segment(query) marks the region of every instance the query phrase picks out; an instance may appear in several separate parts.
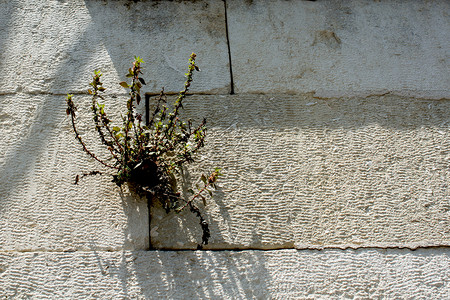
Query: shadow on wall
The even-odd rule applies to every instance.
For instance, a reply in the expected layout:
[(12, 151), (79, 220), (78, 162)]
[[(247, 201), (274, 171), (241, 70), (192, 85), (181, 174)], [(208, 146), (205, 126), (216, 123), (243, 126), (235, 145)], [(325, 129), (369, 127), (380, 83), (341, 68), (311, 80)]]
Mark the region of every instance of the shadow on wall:
[[(315, 99), (309, 96), (248, 96), (230, 97), (225, 101), (215, 101), (211, 96), (192, 98), (193, 107), (187, 105), (188, 113), (195, 118), (206, 116), (210, 121), (210, 126), (230, 130), (250, 128), (266, 129), (341, 128), (348, 130), (372, 124), (378, 124), (383, 127), (404, 130), (415, 129), (424, 126), (448, 128), (449, 102), (405, 99), (393, 96), (375, 97), (368, 99), (331, 100)], [(156, 252), (150, 252), (153, 260), (157, 260), (158, 269), (143, 269), (149, 256), (124, 255), (115, 273), (126, 272), (136, 275), (139, 286), (150, 299), (157, 296), (167, 297), (170, 292), (179, 297), (189, 291), (191, 295), (199, 298), (230, 297), (239, 294), (252, 298), (263, 298), (271, 280), (265, 261), (251, 252), (237, 257), (231, 252), (226, 256), (217, 257), (213, 252), (192, 252), (188, 259), (176, 253)], [(167, 73), (162, 78), (180, 78), (174, 81), (174, 88), (178, 88), (183, 81), (183, 69), (173, 65), (167, 57), (179, 57), (185, 58), (187, 52), (177, 45), (188, 43), (188, 51), (195, 50), (193, 46), (200, 36), (180, 36), (179, 40), (161, 41), (171, 26), (161, 15), (148, 16), (144, 13), (137, 15), (139, 22), (134, 23), (130, 17), (136, 12), (133, 8), (127, 9), (120, 5), (115, 6), (112, 0), (106, 5), (99, 1), (84, 1), (93, 20), (66, 52), (71, 57), (56, 69), (55, 78), (69, 78), (95, 58), (89, 53), (90, 46), (100, 44), (105, 47), (118, 74), (122, 74), (131, 58), (139, 48), (149, 57), (155, 53), (169, 53), (154, 59), (164, 61), (162, 67)], [(50, 144), (50, 140), (58, 138), (57, 127), (65, 120), (65, 102), (62, 96), (41, 95), (36, 112), (30, 120), (22, 139), (3, 157), (4, 163), (0, 172), (2, 207), (13, 192), (21, 192), (23, 183), (29, 181), (29, 175)], [(134, 221), (128, 216), (135, 213), (128, 196), (124, 196), (122, 205), (131, 227)], [(220, 215), (230, 223), (230, 217), (223, 203), (219, 203)], [(125, 33), (121, 35), (123, 24), (113, 21), (119, 17), (129, 20)], [(150, 41), (146, 40), (145, 32), (159, 31), (159, 35)], [(121, 283), (122, 293), (129, 293), (125, 279)], [(160, 90), (160, 83), (156, 82), (148, 88)], [(5, 30), (0, 33), (3, 41), (9, 31)], [(253, 268), (243, 270), (243, 264)], [(104, 263), (99, 257), (98, 262), (100, 266)], [(154, 28), (144, 27), (151, 23)], [(155, 276), (162, 280), (155, 282)], [(173, 16), (179, 11), (172, 11)], [(242, 140), (243, 145), (249, 141)], [(220, 200), (226, 196), (219, 195)], [(13, 11), (15, 6), (9, 6)], [(14, 15), (9, 11), (8, 16)]]
[[(149, 299), (157, 298), (190, 299), (203, 299), (232, 298), (238, 295), (247, 299), (261, 299), (268, 295), (269, 284), (274, 281), (266, 265), (263, 255), (257, 255), (258, 251), (240, 252), (227, 251), (220, 254), (209, 251), (194, 251), (184, 252), (172, 251), (168, 252), (162, 251), (152, 251), (150, 252), (141, 252), (123, 253), (123, 258), (121, 264), (111, 271), (111, 263), (109, 273), (122, 275), (120, 279), (122, 289), (119, 295), (133, 297), (137, 294)], [(134, 284), (129, 284), (135, 280), (138, 291), (132, 289)], [(98, 263), (105, 264), (105, 260)]]
[[(0, 189), (1, 194), (7, 199), (11, 191), (17, 190), (19, 183), (28, 181), (25, 178), (42, 155), (46, 145), (55, 134), (59, 126), (65, 119), (65, 101), (63, 96), (52, 97), (46, 93), (86, 92), (90, 74), (86, 74), (85, 86), (72, 88), (72, 79), (79, 79), (81, 71), (94, 64), (90, 72), (94, 69), (98, 59), (94, 55), (104, 46), (114, 66), (114, 71), (118, 74), (124, 74), (133, 56), (142, 54), (148, 62), (146, 78), (162, 78), (162, 80), (146, 80), (154, 85), (150, 87), (153, 91), (159, 91), (164, 83), (164, 78), (177, 78), (168, 85), (177, 91), (183, 84), (187, 58), (191, 51), (201, 47), (206, 48), (201, 42), (202, 38), (197, 32), (208, 32), (212, 35), (217, 35), (221, 27), (213, 29), (206, 27), (214, 21), (198, 22), (203, 30), (196, 30), (197, 35), (187, 31), (187, 25), (181, 24), (178, 33), (173, 36), (166, 34), (169, 30), (173, 31), (174, 21), (167, 19), (167, 15), (176, 16), (183, 15), (184, 10), (183, 4), (177, 5), (168, 5), (164, 3), (144, 1), (147, 6), (141, 10), (143, 3), (124, 6), (132, 1), (108, 2), (86, 0), (85, 4), (92, 20), (76, 39), (71, 41), (70, 47), (66, 50), (55, 45), (54, 51), (60, 56), (65, 57), (50, 76), (52, 80), (51, 91), (43, 91), (43, 98), (31, 120), (27, 120), (28, 124), (24, 132), (16, 133), (24, 138), (13, 148), (9, 150), (4, 159), (5, 164), (0, 173), (1, 181), (5, 183)], [(10, 3), (8, 10), (2, 11), (3, 18), (0, 22), (8, 27), (0, 32), (0, 41), (8, 41), (8, 35), (11, 30), (10, 19), (14, 20), (14, 10), (21, 9)], [(183, 64), (179, 68), (170, 62), (169, 57), (183, 58), (176, 60)], [(166, 5), (169, 12), (162, 9), (152, 10), (151, 8), (158, 5)], [(161, 61), (160, 70), (155, 70), (153, 61)], [(4, 50), (6, 46), (2, 44), (0, 49)], [(24, 49), (17, 49), (18, 53)], [(30, 102), (23, 104), (30, 106)], [(22, 85), (16, 88), (23, 89)], [(121, 75), (124, 81), (125, 75)]]
[[(186, 24), (176, 21), (176, 17), (188, 17), (192, 12), (184, 6), (189, 5), (188, 1), (173, 6), (168, 2), (143, 1), (137, 4), (130, 1), (86, 1), (82, 4), (60, 0), (57, 4), (50, 2), (28, 8), (29, 3), (10, 2), (1, 13), (1, 24), (7, 30), (1, 30), (0, 37), (2, 56), (6, 49), (16, 52), (16, 56), (25, 55), (28, 46), (34, 49), (26, 72), (22, 72), (22, 77), (27, 76), (24, 80), (15, 80), (9, 91), (15, 99), (3, 102), (2, 106), (14, 107), (14, 113), (7, 117), (27, 120), (20, 126), (15, 126), (12, 134), (18, 138), (3, 152), (0, 173), (0, 194), (2, 198), (1, 215), (12, 212), (6, 207), (14, 207), (18, 210), (17, 203), (26, 202), (30, 211), (37, 211), (50, 204), (57, 204), (61, 209), (70, 210), (61, 202), (68, 201), (51, 188), (55, 186), (63, 186), (68, 190), (73, 190), (72, 177), (69, 182), (63, 180), (58, 173), (64, 172), (51, 155), (59, 159), (60, 149), (55, 149), (55, 144), (61, 143), (62, 131), (70, 132), (65, 113), (66, 104), (63, 96), (66, 92), (85, 93), (91, 72), (96, 68), (105, 67), (107, 73), (124, 74), (133, 55), (141, 55), (148, 62), (146, 76), (153, 85), (146, 88), (160, 90), (165, 79), (172, 79), (167, 90), (171, 88), (178, 90), (183, 84), (186, 65), (189, 54), (193, 51), (207, 48), (203, 31), (217, 38), (224, 28), (221, 24), (210, 26), (221, 15), (215, 11), (224, 6), (211, 7), (206, 3), (200, 3), (199, 14), (205, 15), (194, 20), (188, 19)], [(33, 188), (48, 190), (52, 198), (45, 197), (49, 203), (31, 204), (29, 200), (40, 197)], [(0, 67), (7, 74), (9, 60), (4, 59)], [(12, 40), (27, 40), (27, 46), (17, 42), (8, 46)], [(15, 22), (23, 18), (27, 20), (19, 27)], [(35, 177), (39, 177), (39, 183), (45, 181), (44, 185), (36, 184)], [(163, 9), (152, 9), (161, 5), (167, 6)], [(18, 214), (24, 215), (28, 211), (23, 209)], [(171, 58), (182, 65), (173, 64)], [(172, 19), (168, 21), (167, 14), (172, 15)], [(46, 10), (41, 16), (39, 9)], [(173, 37), (169, 32), (177, 32)], [(114, 91), (124, 92), (119, 88)], [(195, 32), (188, 29), (197, 28)], [(151, 78), (162, 78), (159, 81)], [(211, 11), (216, 13), (209, 16)], [(52, 211), (50, 215), (58, 212)]]
[[(238, 253), (228, 252), (224, 255), (218, 256), (215, 252), (206, 251), (204, 252), (192, 252), (191, 255), (180, 255), (176, 252), (170, 254), (159, 252), (154, 253), (161, 269), (157, 270), (162, 286), (156, 287), (149, 285), (150, 279), (156, 273), (150, 272), (144, 272), (136, 277), (140, 284), (142, 291), (147, 292), (149, 297), (155, 295), (162, 298), (166, 297), (168, 290), (176, 298), (181, 298), (185, 295), (190, 295), (191, 298), (205, 299), (224, 298), (231, 298), (237, 295), (246, 296), (243, 298), (254, 299), (263, 299), (267, 294), (268, 285), (274, 281), (265, 266), (264, 257), (251, 252), (243, 253)], [(184, 280), (180, 281), (181, 278), (190, 278), (190, 280)], [(139, 265), (140, 261), (138, 258), (135, 265)], [(148, 292), (152, 290), (152, 295)]]
[(449, 121), (447, 116), (450, 105), (446, 99), (438, 100), (416, 99), (387, 93), (383, 95), (374, 95), (366, 97), (335, 98), (318, 98), (310, 94), (291, 95), (281, 94), (270, 94), (264, 95), (246, 94), (230, 96), (223, 98), (225, 96), (213, 96), (193, 95), (186, 100), (185, 109), (187, 117), (200, 120), (203, 116), (207, 118), (209, 128), (244, 129), (248, 128), (269, 129), (278, 130), (283, 129), (294, 129), (298, 130), (314, 128), (321, 129), (335, 129), (352, 130), (376, 124), (387, 129), (404, 130), (417, 129), (425, 127), (447, 128)]
[[(391, 129), (407, 130), (425, 127), (448, 128), (448, 114), (450, 102), (446, 101), (413, 100), (389, 95), (383, 95), (360, 99), (316, 99), (311, 95), (290, 96), (286, 95), (240, 95), (238, 96), (216, 99), (220, 96), (192, 96), (186, 104), (186, 113), (196, 119), (207, 116), (210, 128), (217, 127), (230, 131), (249, 128), (277, 130), (292, 129), (299, 131), (312, 128), (323, 129), (341, 128), (348, 131), (372, 124)], [(150, 56), (156, 53), (165, 53), (166, 44), (162, 44), (162, 40), (171, 25), (157, 14), (151, 18), (149, 11), (139, 12), (134, 8), (128, 9), (122, 5), (116, 5), (112, 2), (84, 1), (92, 20), (76, 40), (71, 41), (70, 47), (66, 50), (57, 49), (61, 52), (66, 52), (69, 57), (57, 66), (54, 77), (69, 79), (95, 59), (90, 51), (92, 45), (101, 45), (105, 47), (117, 73), (121, 74), (133, 51), (140, 50)], [(48, 170), (48, 166), (42, 166), (42, 158), (60, 136), (58, 130), (70, 131), (70, 127), (60, 128), (60, 124), (67, 124), (64, 113), (66, 104), (62, 95), (33, 95), (33, 103), (28, 99), (17, 104), (20, 109), (29, 109), (32, 105), (37, 107), (35, 113), (28, 118), (22, 132), (15, 133), (21, 138), (4, 155), (4, 162), (0, 172), (0, 193), (4, 199), (2, 204), (8, 202), (12, 193), (24, 193), (23, 183), (29, 184), (36, 165), (40, 163), (43, 169)], [(171, 44), (168, 56), (180, 56), (186, 58), (182, 50), (178, 50), (178, 45), (190, 42), (186, 48), (193, 47), (193, 41), (199, 41), (202, 37), (194, 35), (188, 39), (182, 36)], [(183, 72), (178, 70), (168, 61), (158, 56), (154, 60), (163, 60), (162, 68), (170, 72), (162, 78), (179, 77), (183, 82)], [(120, 36), (121, 24), (111, 21), (119, 18), (127, 20), (128, 29)], [(151, 42), (145, 40), (145, 32), (152, 32), (161, 31)], [(229, 216), (220, 203), (222, 217), (226, 220)], [(130, 18), (136, 12), (139, 21), (133, 24)], [(51, 170), (57, 172), (62, 170), (56, 163)], [(174, 8), (173, 15), (179, 14), (182, 8)], [(241, 139), (240, 144), (251, 144), (249, 140)], [(155, 2), (154, 4), (161, 5), (165, 2)], [(174, 83), (179, 89), (179, 82)], [(17, 9), (11, 5), (12, 10)], [(10, 15), (15, 16), (11, 10)]]
[[(129, 69), (129, 63), (135, 55), (142, 57), (145, 62), (144, 69), (147, 85), (142, 90), (157, 93), (164, 87), (166, 92), (178, 92), (184, 83), (188, 57), (193, 52), (197, 53), (200, 63), (208, 63), (208, 68), (203, 72), (196, 74), (195, 84), (190, 88), (204, 92), (221, 90), (226, 93), (228, 88), (228, 82), (220, 82), (223, 77), (228, 78), (226, 38), (224, 18), (224, 9), (221, 1), (209, 3), (205, 1), (196, 2), (186, 1), (181, 1), (174, 4), (170, 1), (139, 1), (135, 3), (128, 1), (114, 2), (84, 1), (92, 21), (91, 26), (84, 37), (89, 40), (87, 44), (100, 43), (104, 46), (114, 66), (122, 80), (126, 80), (124, 70)], [(222, 73), (222, 77), (217, 78)]]
[[(274, 252), (255, 251), (235, 252), (231, 251), (213, 252), (209, 251), (169, 252), (160, 251), (148, 252), (124, 252), (111, 259), (111, 256), (100, 258), (101, 269), (106, 282), (113, 278), (114, 297), (156, 299), (162, 298), (179, 299), (261, 299), (282, 297), (289, 298), (305, 298), (312, 295), (319, 297), (359, 296), (363, 298), (376, 298), (388, 295), (395, 298), (405, 295), (437, 295), (433, 298), (440, 298), (445, 295), (448, 273), (445, 267), (448, 255), (446, 247), (413, 251), (401, 249), (365, 249), (342, 251), (337, 250), (307, 251), (285, 250)], [(103, 290), (98, 294), (106, 294)]]

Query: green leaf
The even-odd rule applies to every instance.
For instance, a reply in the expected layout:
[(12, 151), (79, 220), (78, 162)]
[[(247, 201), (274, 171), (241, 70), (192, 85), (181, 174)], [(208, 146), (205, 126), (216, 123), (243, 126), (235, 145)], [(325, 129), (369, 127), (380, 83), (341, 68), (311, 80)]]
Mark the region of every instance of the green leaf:
[(207, 183), (207, 179), (206, 179), (205, 175), (202, 174), (201, 179), (205, 185)]
[(138, 78), (140, 82), (144, 85), (146, 85), (146, 83), (144, 79), (142, 78)]
[(116, 132), (120, 131), (120, 127), (116, 126), (115, 126), (111, 129), (115, 132)]
[(135, 56), (134, 58), (136, 62), (145, 63), (138, 55), (137, 57)]
[(129, 88), (129, 85), (125, 82), (121, 82), (119, 83), (120, 85), (121, 86), (125, 88)]

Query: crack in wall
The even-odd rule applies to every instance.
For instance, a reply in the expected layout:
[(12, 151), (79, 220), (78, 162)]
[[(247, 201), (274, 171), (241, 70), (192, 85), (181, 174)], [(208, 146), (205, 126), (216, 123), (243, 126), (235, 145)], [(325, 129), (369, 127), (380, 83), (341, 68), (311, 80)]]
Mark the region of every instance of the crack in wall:
[(422, 249), (445, 249), (450, 250), (450, 245), (435, 245), (413, 246), (374, 246), (370, 245), (366, 246), (353, 246), (349, 245), (346, 247), (334, 246), (312, 247), (305, 248), (291, 247), (284, 247), (267, 249), (259, 248), (242, 248), (210, 249), (185, 249), (167, 248), (144, 250), (122, 249), (107, 250), (95, 249), (87, 251), (87, 250), (34, 250), (0, 250), (0, 253), (80, 253), (103, 252), (108, 252), (110, 253), (127, 251), (136, 252), (146, 252), (150, 251), (159, 252), (194, 252), (198, 251), (205, 252), (234, 252), (257, 251), (267, 252), (274, 251), (290, 250), (305, 251), (321, 251), (334, 250), (347, 251), (370, 250), (401, 250), (414, 251)]
[(234, 83), (232, 67), (232, 63), (231, 52), (229, 35), (228, 24), (227, 8), (227, 4), (226, 0), (224, 0), (224, 8), (225, 24), (226, 34), (228, 53), (229, 62), (230, 82), (230, 95), (231, 95), (235, 94), (234, 87)]

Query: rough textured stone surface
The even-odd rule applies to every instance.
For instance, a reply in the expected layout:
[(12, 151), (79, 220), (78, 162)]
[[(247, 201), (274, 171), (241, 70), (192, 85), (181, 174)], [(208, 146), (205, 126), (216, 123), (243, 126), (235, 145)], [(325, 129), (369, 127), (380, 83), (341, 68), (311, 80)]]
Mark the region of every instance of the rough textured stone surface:
[[(231, 92), (224, 1), (140, 1), (60, 0), (38, 1), (0, 0), (0, 235), (0, 298), (175, 298), (255, 298), (259, 299), (338, 298), (408, 298), (449, 299), (449, 275), (450, 223), (449, 200), (450, 145), (449, 114), (449, 3), (444, 1), (226, 1), (235, 90), (239, 95), (191, 96), (186, 102), (186, 115), (198, 120), (207, 116), (209, 129), (208, 146), (185, 176), (192, 184), (201, 173), (218, 166), (224, 168), (219, 191), (200, 208), (210, 224), (212, 236), (208, 247), (215, 249), (268, 249), (297, 248), (302, 250), (246, 251), (136, 251), (149, 247), (147, 203), (125, 188), (119, 190), (107, 176), (86, 177), (74, 186), (75, 175), (103, 168), (80, 151), (65, 113), (65, 99), (57, 94), (85, 93), (93, 70), (102, 68), (108, 93), (107, 112), (117, 117), (124, 103), (118, 95), (126, 92), (119, 86), (134, 54), (145, 59), (146, 92), (155, 93), (163, 86), (170, 92), (181, 90), (189, 54), (196, 51), (202, 72), (197, 73), (191, 90), (196, 93), (225, 94)], [(202, 237), (197, 219), (189, 213), (168, 216), (155, 204), (152, 209), (152, 246), (169, 249), (194, 249)], [(76, 94), (80, 123), (90, 122), (89, 97)], [(94, 152), (104, 155), (93, 132), (86, 133), (87, 126), (80, 126), (86, 141)], [(336, 249), (372, 247), (412, 247), (447, 246), (413, 251), (406, 249)], [(243, 93), (274, 93), (267, 95), (248, 95)]]
[(235, 92), (270, 93), (301, 93), (312, 92), (319, 96), (336, 97), (343, 95), (382, 94), (389, 92), (395, 92), (399, 94), (437, 98), (450, 97), (449, 89), (450, 81), (448, 54), (450, 47), (450, 24), (449, 20), (450, 6), (449, 1), (285, 1), (262, 0), (264, 1), (228, 1), (228, 21)]
[(448, 249), (423, 249), (414, 251), (388, 250), (375, 250), (341, 251), (337, 250), (309, 251), (284, 250), (278, 251), (168, 252), (100, 252), (50, 253), (0, 253), (0, 297), (35, 298), (44, 299), (48, 298), (157, 299), (295, 299), (338, 298), (375, 299), (379, 298), (448, 299), (450, 287), (450, 254)]
[[(2, 131), (0, 142), (0, 251), (51, 251), (101, 249), (106, 250), (129, 249), (146, 249), (148, 245), (148, 215), (146, 201), (133, 196), (125, 186), (122, 191), (111, 182), (111, 176), (92, 176), (81, 179), (79, 185), (75, 185), (75, 176), (95, 170), (105, 171), (101, 166), (86, 155), (76, 140), (68, 118), (65, 114), (65, 101), (63, 96), (17, 94), (0, 96), (1, 109), (0, 114), (0, 127)], [(75, 97), (74, 101), (79, 102), (79, 121), (92, 122), (89, 109), (89, 97)], [(105, 153), (100, 151), (95, 135), (85, 135), (85, 141), (100, 157)], [(83, 133), (86, 126), (79, 126)]]
[[(209, 121), (208, 147), (199, 158), (206, 172), (217, 166), (222, 167), (224, 175), (218, 183), (221, 187), (206, 207), (200, 204), (211, 225), (211, 248), (262, 248), (267, 249), (289, 247), (303, 248), (377, 246), (392, 246), (413, 247), (431, 245), (450, 245), (449, 167), (450, 159), (449, 101), (433, 100), (421, 100), (396, 96), (320, 100), (310, 96), (252, 95), (233, 96), (197, 96), (189, 98), (185, 105), (187, 112), (197, 119), (205, 115)], [(197, 219), (188, 212), (179, 216), (173, 214), (167, 215), (160, 209), (154, 208), (152, 224), (152, 242), (156, 247), (171, 248), (195, 247), (201, 236)], [(198, 180), (199, 168), (194, 165), (190, 181)]]
[[(192, 165), (189, 182), (196, 182), (200, 171), (206, 172), (217, 166), (222, 167), (224, 175), (220, 180), (221, 187), (205, 207), (200, 206), (211, 226), (211, 248), (257, 248), (268, 249), (288, 247), (300, 248), (390, 246), (412, 247), (450, 244), (449, 219), (449, 140), (448, 114), (450, 101), (420, 100), (395, 96), (322, 100), (306, 96), (242, 96), (191, 96), (186, 103), (186, 116), (198, 119), (204, 116), (209, 120), (208, 146), (199, 158), (199, 165)], [(148, 245), (148, 221), (145, 201), (117, 188), (107, 176), (86, 177), (77, 185), (73, 185), (75, 175), (103, 168), (84, 154), (74, 138), (68, 118), (64, 115), (64, 97), (18, 94), (0, 97), (4, 106), (0, 118), (3, 135), (1, 146), (0, 223), (4, 229), (0, 234), (1, 249), (23, 251), (43, 250), (58, 251), (66, 249), (145, 249)], [(155, 205), (152, 215), (152, 243), (154, 247), (174, 249), (195, 248), (201, 237), (198, 221), (189, 211), (180, 215), (166, 214)], [(76, 96), (75, 100), (79, 105), (79, 123), (90, 122), (89, 96)], [(92, 132), (84, 137), (94, 151), (102, 155), (101, 147), (96, 147), (96, 135)], [(122, 105), (117, 97), (106, 102), (116, 116)]]
[(120, 93), (125, 92), (117, 83), (123, 80), (134, 56), (141, 56), (146, 63), (144, 72), (148, 83), (144, 90), (150, 92), (159, 92), (163, 86), (169, 91), (178, 91), (182, 89), (189, 56), (193, 52), (198, 53), (198, 64), (204, 71), (198, 74), (196, 82), (192, 87), (193, 92), (228, 92), (230, 82), (223, 1), (140, 1), (136, 3), (129, 1), (98, 1), (94, 0), (80, 1), (11, 1), (1, 0), (0, 5), (0, 50), (0, 93), (27, 92), (37, 93), (42, 92), (64, 93), (85, 92), (94, 69), (101, 69), (105, 74), (105, 82), (109, 92)]

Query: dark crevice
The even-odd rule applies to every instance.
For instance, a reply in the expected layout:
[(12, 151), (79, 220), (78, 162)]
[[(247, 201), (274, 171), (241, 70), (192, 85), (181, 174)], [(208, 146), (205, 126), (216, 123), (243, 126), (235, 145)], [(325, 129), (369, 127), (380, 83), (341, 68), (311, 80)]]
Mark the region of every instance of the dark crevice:
[(401, 246), (358, 246), (336, 247), (332, 246), (318, 247), (307, 247), (303, 248), (289, 247), (276, 247), (268, 249), (248, 247), (238, 248), (209, 249), (188, 249), (166, 248), (157, 248), (151, 250), (155, 251), (168, 252), (178, 251), (182, 252), (197, 251), (207, 251), (216, 252), (231, 251), (235, 252), (252, 251), (275, 251), (286, 250), (309, 251), (317, 251), (336, 250), (349, 251), (354, 250), (354, 251), (367, 249), (368, 250), (372, 249), (375, 250), (408, 250), (413, 251), (423, 249), (450, 249), (450, 246), (446, 245), (432, 245), (428, 246), (419, 246), (415, 247)]
[(224, 5), (225, 25), (226, 33), (228, 52), (229, 63), (230, 81), (230, 94), (232, 95), (235, 93), (234, 88), (234, 84), (232, 66), (231, 51), (230, 47), (230, 43), (228, 27), (227, 7), (227, 3), (226, 0), (224, 0)]
[[(148, 240), (149, 246), (148, 250), (154, 250), (151, 240), (151, 208), (152, 200), (150, 196), (146, 196), (147, 200), (148, 218)], [(145, 123), (147, 127), (149, 126), (150, 122), (150, 99), (151, 95), (145, 94)]]
[[(371, 246), (349, 247), (345, 248), (337, 247), (307, 248), (284, 247), (270, 249), (254, 248), (236, 248), (214, 249), (175, 249), (164, 248), (160, 249), (156, 248), (150, 249), (150, 251), (160, 252), (192, 252), (196, 251), (209, 252), (243, 252), (250, 251), (267, 252), (285, 250), (295, 250), (300, 252), (305, 251), (318, 251), (316, 252), (335, 250), (344, 251), (377, 250), (404, 250), (413, 251), (431, 249), (435, 249), (450, 250), (450, 246), (446, 245), (436, 245), (432, 246), (427, 246), (409, 247), (399, 246), (381, 247)], [(72, 250), (34, 250), (30, 249), (24, 250), (0, 250), (0, 253), (76, 253), (99, 252), (118, 252), (129, 251), (133, 252), (148, 251), (139, 249), (134, 250), (128, 249), (108, 249)], [(1, 267), (0, 272), (1, 274)]]

